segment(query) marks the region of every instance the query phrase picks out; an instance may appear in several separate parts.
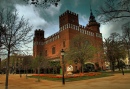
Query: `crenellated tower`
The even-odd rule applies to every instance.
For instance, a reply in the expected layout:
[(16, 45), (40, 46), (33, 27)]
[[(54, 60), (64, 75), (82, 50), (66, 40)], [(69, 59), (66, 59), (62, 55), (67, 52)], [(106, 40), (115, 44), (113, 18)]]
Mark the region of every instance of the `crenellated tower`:
[(59, 18), (59, 27), (61, 27), (67, 24), (72, 24), (78, 26), (79, 25), (78, 14), (75, 13), (68, 10), (67, 11), (60, 15)]
[(35, 32), (33, 40), (33, 54), (35, 58), (37, 55), (42, 56), (43, 54), (43, 48), (44, 38), (45, 40), (44, 35), (44, 31), (40, 29), (39, 30), (35, 30)]

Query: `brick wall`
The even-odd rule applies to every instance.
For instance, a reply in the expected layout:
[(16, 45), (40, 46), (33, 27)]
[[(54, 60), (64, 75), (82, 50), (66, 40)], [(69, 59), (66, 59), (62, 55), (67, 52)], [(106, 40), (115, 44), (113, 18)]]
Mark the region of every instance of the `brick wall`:
[[(35, 32), (34, 41), (33, 52), (33, 56), (35, 57), (40, 54), (41, 51), (42, 55), (44, 55), (51, 59), (55, 60), (59, 60), (60, 62), (61, 57), (60, 53), (61, 49), (67, 50), (68, 49), (72, 38), (77, 35), (79, 34), (83, 34), (90, 39), (93, 45), (98, 48), (103, 44), (102, 39), (102, 34), (100, 32), (100, 28), (99, 30), (100, 24), (95, 21), (96, 22), (90, 22), (85, 26), (87, 27), (80, 25), (79, 26), (78, 16), (79, 15), (75, 13), (67, 10), (66, 12), (59, 16), (59, 28), (60, 26), (59, 32), (55, 33), (52, 35), (46, 38), (44, 38), (44, 31), (42, 30), (36, 30)], [(99, 62), (99, 65), (102, 66), (101, 60), (100, 53), (96, 54), (95, 55), (95, 56), (93, 60), (91, 61), (94, 62)], [(41, 36), (36, 35), (36, 33), (38, 33), (41, 32), (43, 36), (39, 35)], [(55, 52), (53, 52), (53, 49), (55, 49)]]

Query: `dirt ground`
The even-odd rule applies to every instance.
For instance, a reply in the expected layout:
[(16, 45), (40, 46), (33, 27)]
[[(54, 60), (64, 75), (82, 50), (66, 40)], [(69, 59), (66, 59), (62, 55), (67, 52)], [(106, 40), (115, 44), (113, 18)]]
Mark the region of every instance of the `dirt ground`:
[[(51, 81), (45, 80), (41, 80), (41, 82), (37, 82), (36, 83), (37, 79), (30, 78), (26, 79), (25, 76), (26, 75), (22, 75), (21, 79), (20, 76), (15, 74), (10, 74), (9, 77), (9, 84), (8, 89), (130, 89), (130, 74), (126, 74), (124, 75), (120, 74), (116, 74), (113, 76), (101, 78), (92, 79), (86, 80), (76, 81), (70, 82), (66, 82), (65, 85), (62, 85), (62, 82)], [(5, 75), (0, 75), (0, 89), (5, 89)]]

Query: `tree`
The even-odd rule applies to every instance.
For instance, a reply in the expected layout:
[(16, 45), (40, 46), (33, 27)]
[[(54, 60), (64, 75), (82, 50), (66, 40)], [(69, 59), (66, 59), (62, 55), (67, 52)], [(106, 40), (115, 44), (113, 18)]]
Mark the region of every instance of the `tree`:
[(40, 6), (44, 8), (50, 7), (50, 5), (55, 5), (57, 8), (58, 2), (61, 0), (30, 0), (32, 1), (28, 0), (22, 0), (28, 3), (30, 2), (30, 4), (32, 4), (36, 6)]
[(122, 37), (124, 45), (124, 46), (126, 49), (128, 57), (129, 62), (130, 64), (130, 22), (127, 23), (122, 26), (123, 37), (122, 35)]
[(41, 66), (46, 66), (47, 65), (47, 61), (49, 61), (43, 56), (36, 56), (36, 58), (34, 58), (32, 64), (33, 68), (38, 70), (38, 81), (40, 81), (40, 69), (43, 67)]
[(32, 36), (32, 34), (30, 34), (31, 28), (32, 27), (28, 25), (28, 21), (26, 20), (22, 17), (20, 19), (16, 16), (18, 16), (17, 10), (16, 12), (15, 10), (13, 14), (11, 11), (2, 9), (1, 11), (0, 9), (0, 27), (1, 37), (2, 47), (5, 48), (3, 49), (7, 51), (7, 55), (6, 68), (6, 74), (5, 89), (8, 89), (8, 84), (9, 68), (10, 54), (14, 52), (17, 48), (18, 49), (22, 47), (22, 45), (24, 45), (30, 42), (32, 40), (30, 40)]
[[(110, 66), (113, 72), (115, 71), (115, 66), (116, 64), (114, 63), (118, 62), (119, 65), (119, 61), (121, 59), (125, 59), (126, 55), (124, 47), (122, 43), (122, 39), (121, 39), (119, 34), (117, 33), (112, 33), (109, 38), (105, 39), (104, 44), (105, 52), (107, 59), (110, 63)], [(119, 66), (117, 67), (120, 68)]]
[(119, 60), (118, 65), (121, 69), (122, 71), (123, 76), (124, 75), (124, 71), (123, 68), (125, 67), (125, 63), (121, 60)]
[(96, 11), (97, 15), (99, 16), (99, 20), (104, 23), (112, 21), (118, 21), (120, 19), (129, 19), (130, 17), (130, 0), (106, 0), (103, 5), (99, 7)]
[(25, 71), (26, 69), (26, 78), (27, 80), (28, 69), (32, 68), (31, 67), (32, 60), (32, 56), (24, 56), (23, 59), (23, 67)]
[(72, 39), (70, 46), (69, 51), (66, 53), (65, 58), (68, 59), (69, 63), (71, 60), (72, 63), (76, 61), (80, 63), (81, 65), (81, 72), (85, 71), (82, 69), (84, 69), (83, 66), (86, 61), (91, 59), (93, 57), (94, 53), (94, 46), (92, 46), (92, 45), (88, 39), (87, 40), (86, 36), (82, 35), (78, 35)]
[(129, 21), (130, 17), (130, 0), (105, 0), (104, 4), (101, 4), (103, 5), (99, 7), (96, 11), (97, 15), (99, 16), (99, 20), (103, 23), (111, 22), (112, 21), (116, 21), (123, 20), (124, 25), (122, 25), (123, 35), (122, 37), (124, 45), (128, 53), (128, 59), (130, 60), (129, 54), (130, 54), (129, 50), (130, 48), (129, 44), (130, 42), (130, 34), (129, 30), (130, 26), (130, 19)]
[(60, 62), (58, 61), (49, 61), (48, 65), (49, 64), (48, 66), (53, 70), (53, 74), (58, 73), (58, 69), (57, 71), (58, 67), (60, 67)]

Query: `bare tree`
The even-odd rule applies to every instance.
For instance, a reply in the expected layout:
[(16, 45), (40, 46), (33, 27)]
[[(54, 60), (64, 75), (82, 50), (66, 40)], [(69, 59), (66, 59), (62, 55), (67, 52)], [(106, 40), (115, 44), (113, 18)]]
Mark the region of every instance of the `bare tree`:
[[(115, 33), (112, 33), (109, 38), (105, 39), (104, 43), (105, 51), (106, 56), (108, 61), (110, 62), (110, 66), (113, 72), (115, 71), (115, 66), (116, 64), (114, 63), (118, 62), (119, 65), (119, 61), (121, 59), (125, 59), (126, 55), (124, 47), (122, 43), (122, 39), (121, 39), (119, 34)], [(117, 67), (120, 68), (119, 66)]]
[(91, 42), (85, 37), (87, 36), (82, 35), (78, 35), (72, 39), (72, 43), (70, 45), (69, 51), (67, 52), (65, 57), (67, 57), (65, 58), (70, 60), (68, 61), (71, 61), (73, 63), (75, 61), (79, 62), (81, 65), (81, 70), (79, 71), (83, 72), (84, 71), (83, 68), (84, 70), (83, 66), (86, 61), (89, 60), (93, 57), (95, 49), (94, 50), (94, 46), (92, 46)]
[(99, 16), (99, 20), (104, 23), (112, 21), (116, 21), (120, 19), (126, 19), (130, 18), (130, 0), (106, 0), (103, 5), (99, 7), (98, 10), (96, 10), (97, 15)]
[[(103, 23), (107, 23), (113, 21), (117, 21), (122, 20), (124, 25), (122, 25), (123, 35), (121, 39), (123, 39), (123, 44), (121, 45), (125, 44), (124, 45), (128, 53), (128, 58), (130, 62), (130, 56), (129, 58), (130, 52), (129, 53), (130, 49), (129, 51), (130, 47), (130, 43), (129, 45), (130, 41), (130, 30), (129, 32), (130, 26), (130, 0), (105, 0), (104, 4), (101, 4), (103, 5), (99, 7), (96, 11), (97, 15), (99, 16), (99, 20)], [(109, 41), (109, 39), (106, 40)]]
[(61, 0), (22, 0), (24, 1), (31, 4), (35, 5), (36, 7), (39, 6), (45, 8), (51, 7), (49, 6), (51, 5), (55, 5), (57, 8), (58, 2)]
[(14, 50), (22, 48), (22, 46), (30, 42), (31, 40), (32, 34), (30, 34), (31, 28), (32, 27), (28, 25), (28, 21), (26, 20), (22, 17), (20, 19), (17, 17), (18, 15), (17, 11), (15, 11), (12, 13), (11, 11), (4, 9), (2, 10), (0, 10), (0, 25), (1, 29), (0, 30), (1, 34), (1, 38), (2, 46), (4, 49), (5, 50), (7, 51), (7, 55), (6, 68), (6, 74), (5, 89), (8, 89), (8, 84), (9, 68), (10, 54), (14, 52)]
[(126, 48), (129, 62), (130, 65), (130, 22), (127, 23), (122, 26), (122, 34), (123, 32), (122, 36), (125, 49)]

